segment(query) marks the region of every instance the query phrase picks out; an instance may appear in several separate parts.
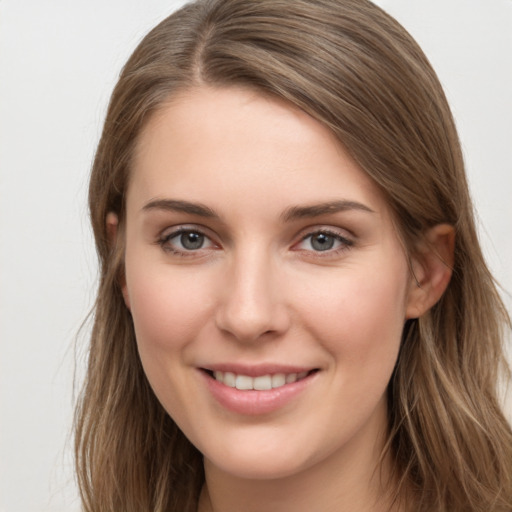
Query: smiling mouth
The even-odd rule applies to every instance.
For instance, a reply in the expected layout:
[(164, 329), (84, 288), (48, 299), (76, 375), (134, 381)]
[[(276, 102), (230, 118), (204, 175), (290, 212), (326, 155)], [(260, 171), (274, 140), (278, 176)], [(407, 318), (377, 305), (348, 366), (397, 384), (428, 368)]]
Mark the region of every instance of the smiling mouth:
[(263, 391), (275, 389), (294, 383), (301, 380), (318, 371), (318, 369), (314, 369), (309, 371), (303, 371), (299, 373), (282, 373), (268, 374), (255, 377), (231, 372), (203, 370), (212, 378), (228, 387), (246, 391), (254, 390), (257, 391)]

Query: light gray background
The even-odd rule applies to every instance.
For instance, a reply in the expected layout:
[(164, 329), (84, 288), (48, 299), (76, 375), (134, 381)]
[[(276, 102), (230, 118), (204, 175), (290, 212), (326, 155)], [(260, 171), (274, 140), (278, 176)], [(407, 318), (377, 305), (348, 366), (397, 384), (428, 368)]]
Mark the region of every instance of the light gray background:
[[(73, 478), (70, 435), (72, 416), (74, 357), (74, 344), (79, 328), (93, 302), (96, 273), (96, 263), (86, 212), (86, 194), (88, 173), (109, 96), (121, 66), (144, 33), (183, 2), (167, 0), (0, 0), (0, 377), (1, 381), (0, 484), (0, 512), (71, 512), (80, 510)], [(436, 68), (450, 100), (462, 138), (472, 190), (481, 222), (481, 237), (491, 266), (504, 288), (512, 292), (512, 0), (378, 0), (379, 4), (397, 18), (418, 40)], [(78, 377), (84, 372), (79, 352)], [(86, 328), (78, 346), (86, 344)], [(509, 294), (505, 297), (509, 310), (512, 304)]]

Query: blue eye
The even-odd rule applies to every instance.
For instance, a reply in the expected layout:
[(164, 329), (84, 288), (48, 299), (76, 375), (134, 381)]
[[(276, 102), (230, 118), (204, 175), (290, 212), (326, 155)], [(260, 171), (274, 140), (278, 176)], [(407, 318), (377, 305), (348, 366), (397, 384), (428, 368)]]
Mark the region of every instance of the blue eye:
[(323, 251), (332, 249), (334, 247), (336, 240), (333, 236), (323, 233), (318, 233), (310, 236), (310, 242), (313, 249), (317, 251)]
[(316, 252), (325, 252), (329, 251), (333, 252), (347, 248), (353, 245), (353, 242), (337, 233), (323, 230), (309, 234), (303, 238), (298, 247), (300, 250), (310, 250)]
[(185, 229), (181, 228), (163, 237), (159, 242), (164, 249), (177, 253), (181, 253), (192, 252), (212, 247), (214, 245), (208, 237), (199, 231), (191, 229)]
[(203, 246), (205, 239), (204, 235), (196, 232), (186, 232), (179, 235), (179, 241), (182, 247), (187, 250), (195, 250), (199, 249)]

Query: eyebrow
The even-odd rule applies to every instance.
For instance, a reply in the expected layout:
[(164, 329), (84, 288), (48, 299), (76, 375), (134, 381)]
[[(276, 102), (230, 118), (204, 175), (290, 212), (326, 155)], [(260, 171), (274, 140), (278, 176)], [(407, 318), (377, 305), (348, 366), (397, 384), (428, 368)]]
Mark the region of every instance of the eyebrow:
[(282, 219), (286, 222), (288, 222), (305, 218), (312, 218), (335, 213), (354, 210), (370, 213), (375, 213), (375, 211), (363, 204), (355, 201), (347, 200), (338, 200), (305, 206), (296, 206), (288, 208), (282, 215)]
[(160, 210), (186, 213), (207, 218), (219, 218), (218, 214), (215, 211), (208, 207), (199, 203), (194, 203), (182, 200), (166, 199), (154, 199), (143, 206), (142, 211)]
[[(286, 209), (281, 216), (281, 219), (286, 222), (307, 218), (312, 218), (335, 213), (354, 210), (370, 213), (375, 213), (372, 209), (361, 203), (349, 200), (338, 200), (327, 202), (304, 206), (294, 206)], [(142, 209), (143, 211), (160, 210), (186, 213), (206, 218), (219, 219), (219, 215), (212, 209), (200, 203), (195, 203), (183, 200), (169, 199), (154, 199), (145, 204)]]

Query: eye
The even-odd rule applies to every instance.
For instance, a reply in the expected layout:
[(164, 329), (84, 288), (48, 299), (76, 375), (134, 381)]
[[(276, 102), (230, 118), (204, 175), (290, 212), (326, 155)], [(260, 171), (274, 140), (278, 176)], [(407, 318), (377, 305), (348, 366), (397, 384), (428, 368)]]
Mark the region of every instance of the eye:
[(200, 231), (193, 229), (181, 228), (172, 232), (163, 236), (159, 241), (160, 244), (164, 249), (177, 254), (188, 253), (210, 248), (214, 247), (214, 243), (204, 234)]
[(336, 252), (347, 248), (353, 245), (353, 242), (345, 237), (338, 233), (327, 230), (319, 230), (304, 237), (298, 245), (297, 248), (300, 250), (304, 250), (318, 252)]
[(181, 245), (185, 250), (196, 250), (201, 248), (204, 244), (205, 240), (205, 236), (200, 233), (194, 232), (186, 232), (176, 236), (173, 239), (177, 239)]

